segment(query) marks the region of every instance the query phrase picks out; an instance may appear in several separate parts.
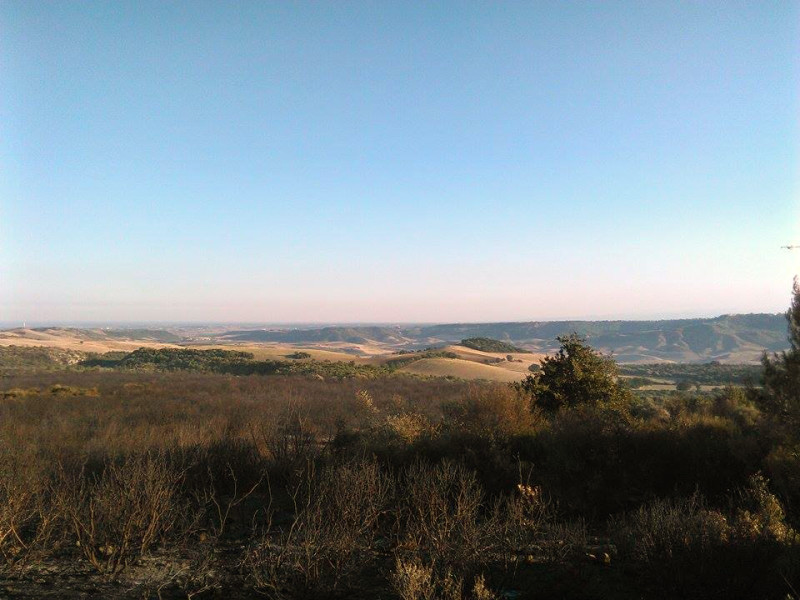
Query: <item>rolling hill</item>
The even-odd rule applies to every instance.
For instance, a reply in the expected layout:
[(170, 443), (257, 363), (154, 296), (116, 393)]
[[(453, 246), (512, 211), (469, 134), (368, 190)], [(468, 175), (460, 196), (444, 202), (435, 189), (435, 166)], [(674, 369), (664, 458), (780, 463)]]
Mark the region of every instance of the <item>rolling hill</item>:
[(92, 329), (58, 328), (14, 329), (0, 331), (0, 345), (45, 346), (95, 352), (114, 350), (132, 350), (138, 347), (187, 346), (245, 346), (278, 355), (290, 353), (296, 347), (329, 353), (325, 358), (334, 360), (342, 356), (357, 360), (390, 355), (395, 352), (453, 345), (473, 338), (487, 338), (495, 346), (485, 346), (498, 352), (511, 353), (511, 349), (541, 354), (554, 352), (560, 346), (555, 337), (575, 332), (585, 338), (592, 346), (615, 357), (620, 363), (648, 363), (667, 362), (700, 363), (714, 361), (729, 363), (757, 362), (764, 351), (772, 352), (787, 349), (786, 324), (783, 314), (749, 314), (745, 315), (725, 315), (713, 318), (646, 321), (558, 321), (379, 326), (367, 325), (255, 329), (194, 326), (177, 329)]
[(217, 337), (218, 342), (269, 342), (310, 344), (344, 342), (401, 348), (420, 348), (457, 343), (461, 340), (472, 338), (489, 338), (533, 352), (552, 352), (558, 348), (556, 337), (574, 332), (586, 338), (591, 345), (614, 356), (620, 362), (706, 362), (714, 360), (725, 362), (756, 362), (763, 351), (779, 351), (787, 348), (785, 317), (781, 314), (749, 314), (745, 315), (725, 315), (713, 318), (646, 321), (561, 321), (445, 324), (389, 327), (375, 326), (324, 327), (320, 328), (231, 331)]

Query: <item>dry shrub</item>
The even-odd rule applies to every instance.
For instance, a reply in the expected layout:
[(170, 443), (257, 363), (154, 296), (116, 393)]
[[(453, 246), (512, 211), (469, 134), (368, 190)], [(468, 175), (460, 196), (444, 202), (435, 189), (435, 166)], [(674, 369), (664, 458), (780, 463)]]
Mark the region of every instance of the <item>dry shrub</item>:
[(392, 587), (402, 600), (433, 600), (436, 595), (436, 586), (434, 581), (433, 568), (425, 565), (417, 559), (403, 560), (397, 557), (395, 569), (390, 577)]
[(390, 574), (390, 582), (395, 593), (403, 600), (462, 600), (466, 597), (470, 600), (495, 600), (499, 597), (486, 586), (484, 575), (478, 575), (475, 579), (470, 593), (465, 595), (464, 580), (458, 577), (448, 570), (438, 576), (433, 567), (425, 565), (418, 557), (403, 560), (397, 557), (394, 571)]
[(387, 416), (382, 424), (370, 432), (369, 438), (374, 449), (378, 452), (383, 452), (403, 449), (407, 449), (424, 435), (432, 433), (433, 429), (431, 425), (424, 416), (413, 413), (401, 413)]
[(362, 428), (367, 428), (373, 425), (379, 417), (379, 411), (375, 404), (372, 394), (366, 390), (359, 390), (355, 395), (354, 405), (356, 418), (359, 420)]
[(502, 533), (504, 557), (507, 563), (516, 561), (521, 557), (528, 559), (542, 559), (557, 560), (562, 559), (585, 541), (585, 535), (575, 540), (574, 528), (558, 522), (552, 502), (540, 487), (520, 483), (517, 487), (517, 493), (503, 499), (497, 504), (498, 516), (496, 520)]
[(472, 596), (473, 600), (495, 600), (499, 597), (486, 586), (485, 578), (483, 574), (482, 574), (475, 578), (472, 590)]
[(624, 516), (611, 520), (609, 528), (619, 548), (621, 557), (635, 567), (644, 580), (682, 597), (706, 597), (710, 593), (724, 597), (785, 597), (787, 590), (787, 573), (797, 572), (799, 557), (796, 548), (797, 534), (785, 524), (782, 506), (768, 490), (765, 479), (759, 475), (751, 477), (749, 486), (733, 495), (728, 515), (709, 508), (699, 493), (687, 498), (671, 500), (656, 500)]
[(57, 515), (48, 501), (48, 475), (35, 459), (20, 452), (12, 453), (9, 448), (9, 452), (0, 455), (0, 554), (4, 562), (1, 566), (5, 568), (22, 565), (26, 560), (36, 556), (53, 545)]
[(545, 530), (545, 535), (541, 549), (543, 559), (552, 563), (557, 563), (575, 559), (584, 554), (589, 542), (588, 528), (585, 520), (580, 518), (566, 521), (554, 521), (547, 524)]
[(587, 546), (588, 537), (586, 523), (581, 519), (569, 521), (559, 521), (555, 504), (540, 486), (533, 486), (527, 483), (519, 483), (516, 492), (509, 497), (501, 498), (496, 509), (498, 514), (496, 521), (502, 532), (504, 558), (508, 562), (514, 562), (523, 559), (528, 562), (537, 561), (560, 562), (583, 554)]
[(295, 518), (289, 529), (274, 536), (267, 530), (251, 550), (246, 561), (252, 578), (258, 590), (280, 598), (284, 589), (312, 593), (324, 590), (335, 590), (347, 585), (353, 576), (368, 565), (368, 555), (373, 547), (380, 523), (392, 496), (393, 482), (374, 461), (362, 460), (330, 466), (317, 473), (312, 469), (306, 476), (300, 487), (294, 490)]
[(538, 421), (538, 415), (531, 410), (530, 398), (508, 386), (472, 386), (464, 398), (443, 403), (444, 425), (449, 430), (466, 432), (480, 436), (493, 437), (504, 437), (528, 432), (533, 429)]
[(185, 470), (185, 488), (187, 492), (192, 492), (196, 495), (209, 493), (219, 497), (235, 495), (243, 489), (251, 489), (262, 480), (268, 463), (261, 454), (257, 445), (251, 440), (228, 435), (224, 435), (218, 439), (209, 440), (204, 443), (170, 451), (168, 455), (172, 462), (182, 466)]
[(446, 461), (433, 466), (422, 463), (417, 463), (409, 467), (404, 474), (401, 485), (404, 491), (404, 503), (399, 521), (403, 545), (410, 550), (427, 556), (435, 569), (445, 565), (451, 568), (467, 569), (485, 559), (497, 546), (497, 528), (493, 518), (494, 514), (482, 514), (484, 495), (474, 473), (457, 464)]
[(408, 400), (399, 394), (393, 392), (382, 404), (382, 408), (387, 414), (394, 415), (400, 415), (409, 412), (410, 407)]
[(303, 469), (311, 461), (315, 460), (319, 454), (320, 431), (309, 414), (309, 410), (293, 401), (289, 401), (275, 417), (250, 424), (250, 434), (256, 448), (267, 458), (269, 469), (277, 479), (285, 480), (295, 471)]
[(610, 530), (622, 554), (637, 562), (656, 564), (660, 564), (687, 553), (702, 555), (713, 545), (717, 545), (727, 541), (730, 529), (726, 518), (721, 513), (707, 509), (702, 497), (696, 494), (688, 498), (672, 500), (660, 499), (643, 506), (623, 517), (611, 520)]
[(800, 541), (798, 534), (786, 523), (784, 509), (776, 496), (769, 491), (767, 481), (761, 473), (756, 473), (749, 478), (748, 486), (737, 493), (736, 497), (737, 505), (733, 529), (734, 535), (743, 540), (751, 541), (764, 540), (771, 540), (782, 543), (795, 543)]
[(99, 475), (88, 475), (82, 470), (77, 474), (70, 475), (63, 471), (57, 489), (59, 509), (70, 524), (77, 545), (90, 564), (107, 577), (116, 577), (133, 561), (147, 553), (150, 548), (164, 542), (171, 534), (179, 537), (185, 532), (187, 508), (179, 493), (184, 474), (168, 464), (163, 454), (149, 453), (143, 455), (127, 457), (119, 463), (107, 462)]

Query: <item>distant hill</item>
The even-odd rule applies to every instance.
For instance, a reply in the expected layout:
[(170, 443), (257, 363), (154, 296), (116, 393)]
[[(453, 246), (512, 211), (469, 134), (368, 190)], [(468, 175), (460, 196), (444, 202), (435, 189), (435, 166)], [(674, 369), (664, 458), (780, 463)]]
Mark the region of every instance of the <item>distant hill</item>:
[(310, 343), (348, 342), (353, 343), (374, 343), (401, 348), (420, 348), (455, 343), (471, 338), (487, 338), (535, 352), (552, 352), (558, 348), (557, 336), (576, 333), (586, 338), (591, 345), (614, 356), (620, 362), (707, 362), (713, 360), (732, 363), (756, 362), (764, 350), (771, 352), (788, 348), (785, 317), (781, 314), (746, 314), (742, 315), (727, 315), (711, 318), (641, 321), (560, 321), (444, 324), (400, 327), (363, 326), (327, 327), (312, 329), (231, 331), (218, 337), (219, 341), (255, 342)]
[(0, 346), (13, 346), (46, 347), (77, 350), (84, 352), (101, 353), (111, 351), (130, 351), (142, 346), (168, 346), (182, 341), (184, 337), (166, 329), (93, 329), (62, 327), (43, 327), (39, 328), (14, 328), (0, 331)]
[(0, 345), (45, 346), (89, 352), (130, 351), (142, 346), (153, 347), (184, 345), (239, 345), (272, 343), (345, 352), (375, 354), (440, 347), (478, 339), (488, 340), (493, 346), (481, 346), (480, 351), (507, 354), (521, 350), (537, 353), (551, 353), (558, 349), (557, 336), (576, 333), (586, 338), (592, 346), (615, 357), (620, 363), (650, 363), (667, 362), (700, 363), (715, 361), (726, 363), (756, 363), (764, 351), (772, 352), (788, 349), (786, 322), (782, 314), (721, 315), (713, 318), (646, 321), (564, 321), (477, 323), (395, 326), (332, 326), (312, 328), (237, 329), (229, 330), (216, 326), (212, 328), (199, 326), (177, 330), (159, 329), (84, 329), (62, 328), (13, 329), (0, 331)]
[(342, 327), (332, 326), (327, 327), (308, 329), (288, 329), (229, 331), (217, 337), (221, 340), (248, 342), (308, 343), (324, 343), (343, 342), (357, 344), (375, 342), (385, 344), (402, 344), (414, 341), (403, 335), (403, 330), (398, 327), (363, 326), (351, 327)]
[(756, 362), (763, 351), (778, 351), (788, 348), (785, 317), (781, 314), (752, 314), (748, 315), (724, 315), (716, 318), (649, 321), (577, 321), (442, 325), (426, 327), (421, 333), (426, 337), (436, 337), (446, 340), (453, 340), (470, 335), (495, 338), (536, 351), (547, 352), (557, 349), (556, 337), (574, 332), (585, 337), (592, 346), (614, 355), (619, 362), (655, 362), (662, 361), (689, 362), (707, 362), (713, 360), (724, 362)]

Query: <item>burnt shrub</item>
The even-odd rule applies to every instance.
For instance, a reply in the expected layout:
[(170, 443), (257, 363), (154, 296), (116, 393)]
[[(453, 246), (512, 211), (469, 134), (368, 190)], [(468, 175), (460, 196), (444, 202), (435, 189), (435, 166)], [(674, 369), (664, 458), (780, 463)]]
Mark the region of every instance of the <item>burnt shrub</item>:
[(171, 536), (180, 537), (188, 530), (187, 515), (192, 513), (179, 496), (184, 474), (172, 467), (162, 454), (147, 453), (142, 455), (127, 457), (118, 463), (108, 462), (100, 475), (88, 475), (82, 471), (71, 474), (64, 471), (54, 491), (58, 508), (71, 531), (76, 544), (89, 563), (101, 573), (111, 578), (115, 577), (127, 568), (131, 562), (144, 555), (153, 547), (163, 543)]
[(452, 569), (462, 573), (483, 562), (497, 547), (498, 541), (496, 536), (498, 529), (492, 516), (484, 511), (484, 493), (473, 472), (456, 463), (445, 461), (434, 465), (419, 462), (409, 467), (401, 476), (400, 485), (404, 491), (398, 516), (401, 550), (424, 555), (435, 569)]
[(54, 509), (50, 500), (50, 474), (47, 469), (51, 466), (23, 453), (4, 452), (0, 457), (0, 559), (0, 572), (23, 565), (28, 561), (49, 553), (60, 539), (59, 515)]
[(373, 549), (386, 510), (394, 494), (394, 480), (381, 470), (375, 461), (361, 460), (329, 465), (318, 471), (312, 468), (291, 493), (294, 505), (294, 517), (291, 523), (277, 530), (269, 525), (251, 546), (245, 561), (250, 578), (261, 592), (272, 595), (280, 595), (283, 589), (301, 597), (349, 587), (358, 573), (368, 568), (374, 568), (370, 554)]

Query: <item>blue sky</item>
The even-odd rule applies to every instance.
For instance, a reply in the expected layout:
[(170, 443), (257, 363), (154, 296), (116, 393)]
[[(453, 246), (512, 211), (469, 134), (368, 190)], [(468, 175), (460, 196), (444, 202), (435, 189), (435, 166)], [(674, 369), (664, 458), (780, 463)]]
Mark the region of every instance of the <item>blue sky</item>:
[(362, 322), (527, 320), (570, 318), (648, 318), (785, 310), (800, 257), (778, 247), (799, 242), (800, 3), (794, 2), (462, 2), (244, 2), (3, 2), (0, 12), (0, 321), (167, 321)]

